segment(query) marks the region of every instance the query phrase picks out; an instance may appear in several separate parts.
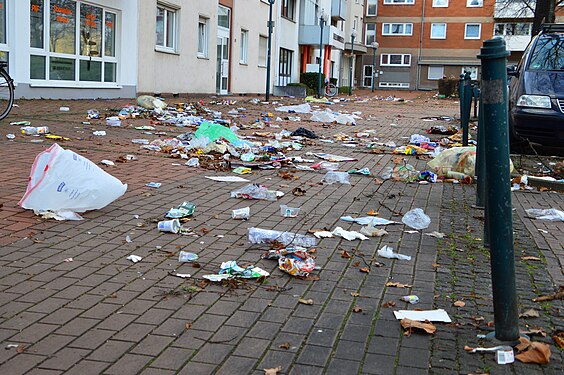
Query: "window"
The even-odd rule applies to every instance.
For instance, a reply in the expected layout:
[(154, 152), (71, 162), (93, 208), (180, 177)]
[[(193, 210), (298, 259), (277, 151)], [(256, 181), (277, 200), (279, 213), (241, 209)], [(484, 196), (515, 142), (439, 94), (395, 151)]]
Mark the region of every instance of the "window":
[(447, 27), (446, 23), (434, 23), (432, 24), (431, 25), (431, 31), (430, 38), (433, 39), (446, 39), (446, 27)]
[(461, 74), (463, 74), (468, 71), (469, 72), (471, 73), (470, 78), (473, 80), (477, 80), (478, 78), (478, 67), (476, 66), (466, 66), (461, 69)]
[(376, 24), (374, 23), (367, 23), (366, 26), (366, 31), (365, 36), (366, 34), (366, 39), (365, 44), (367, 45), (371, 45), (376, 39)]
[(448, 7), (448, 0), (433, 0), (432, 7)]
[(509, 36), (513, 35), (520, 36), (531, 36), (531, 29), (532, 23), (496, 23), (494, 29), (494, 36)]
[(366, 15), (369, 16), (376, 16), (377, 14), (377, 8), (378, 0), (367, 0), (367, 8)]
[(483, 0), (467, 0), (467, 7), (482, 7), (483, 5)]
[(115, 29), (118, 14), (97, 6), (86, 4), (81, 1), (61, 0), (30, 0), (30, 7), (30, 78), (34, 80), (44, 80), (82, 82), (117, 82), (116, 36)]
[(258, 65), (262, 67), (266, 67), (267, 61), (267, 46), (268, 38), (263, 36), (259, 36), (259, 44)]
[(384, 0), (384, 4), (414, 4), (415, 2), (415, 0)]
[(218, 10), (218, 26), (221, 27), (228, 29), (230, 28), (230, 9), (219, 5)]
[(208, 19), (200, 17), (198, 25), (198, 57), (208, 57)]
[(248, 34), (249, 34), (248, 30), (241, 29), (240, 48), (240, 63), (243, 64), (247, 64), (248, 60)]
[(411, 55), (409, 54), (381, 54), (380, 57), (380, 65), (383, 66), (410, 66), (411, 64)]
[(291, 83), (292, 66), (293, 56), (293, 51), (288, 49), (280, 48), (279, 68), (279, 72), (278, 85), (281, 86), (285, 86), (289, 83)]
[(428, 71), (428, 79), (431, 80), (438, 80), (443, 78), (444, 74), (444, 66), (429, 66)]
[(467, 39), (480, 39), (481, 29), (481, 24), (466, 24), (465, 27), (465, 33), (464, 38)]
[(281, 14), (282, 16), (291, 20), (294, 20), (295, 4), (296, 0), (282, 0), (281, 10)]
[(160, 48), (157, 50), (174, 52), (176, 48), (177, 20), (176, 21), (177, 14), (176, 10), (159, 5), (157, 5), (156, 22), (156, 46)]
[(387, 36), (394, 35), (392, 36), (402, 35), (411, 36), (412, 34), (412, 23), (384, 23), (383, 26), (382, 35)]

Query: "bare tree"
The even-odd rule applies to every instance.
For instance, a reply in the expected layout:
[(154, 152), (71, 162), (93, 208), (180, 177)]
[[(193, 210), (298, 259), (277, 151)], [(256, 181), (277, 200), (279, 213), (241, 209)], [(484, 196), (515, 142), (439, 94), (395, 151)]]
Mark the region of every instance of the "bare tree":
[(555, 23), (556, 6), (564, 5), (564, 0), (496, 0), (496, 12), (502, 15), (502, 18), (523, 18), (532, 16), (533, 20), (532, 34), (533, 36), (540, 33), (542, 23)]

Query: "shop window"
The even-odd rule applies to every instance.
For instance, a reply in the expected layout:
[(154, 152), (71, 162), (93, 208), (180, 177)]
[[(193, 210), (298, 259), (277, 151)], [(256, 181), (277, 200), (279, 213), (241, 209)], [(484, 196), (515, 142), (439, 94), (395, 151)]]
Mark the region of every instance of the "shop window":
[(115, 57), (116, 48), (115, 43), (116, 45), (116, 37), (115, 33), (116, 19), (116, 14), (108, 12), (106, 12), (104, 27), (105, 33), (105, 56)]
[(46, 60), (45, 56), (41, 56), (31, 55), (30, 58), (30, 78), (33, 79), (46, 79)]
[(76, 26), (76, 2), (68, 0), (57, 0), (51, 1), (50, 14), (50, 27), (49, 48), (50, 52), (69, 54), (75, 54)]
[(30, 19), (30, 47), (35, 48), (44, 48), (44, 0), (31, 0)]

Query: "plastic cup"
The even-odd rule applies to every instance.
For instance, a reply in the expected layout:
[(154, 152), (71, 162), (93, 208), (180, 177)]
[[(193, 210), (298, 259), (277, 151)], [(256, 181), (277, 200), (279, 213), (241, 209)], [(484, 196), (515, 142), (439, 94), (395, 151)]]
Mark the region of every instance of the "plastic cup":
[(297, 217), (298, 214), (300, 210), (300, 208), (294, 208), (284, 205), (280, 205), (280, 214), (284, 217)]
[(232, 218), (235, 219), (244, 220), (248, 220), (250, 215), (250, 207), (246, 207), (244, 208), (232, 210)]
[(172, 220), (160, 221), (158, 224), (158, 230), (162, 232), (166, 232), (177, 233), (179, 232), (181, 227), (180, 223), (178, 219), (176, 219)]

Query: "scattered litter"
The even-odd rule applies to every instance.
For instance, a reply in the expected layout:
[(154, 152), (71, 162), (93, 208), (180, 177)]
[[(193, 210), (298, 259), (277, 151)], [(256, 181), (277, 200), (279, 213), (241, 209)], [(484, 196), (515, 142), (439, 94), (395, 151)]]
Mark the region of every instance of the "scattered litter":
[(311, 255), (309, 255), (306, 249), (297, 245), (296, 247), (290, 247), (277, 250), (271, 250), (262, 258), (269, 259), (277, 259), (279, 264), (279, 269), (293, 276), (306, 277), (315, 269), (315, 261)]
[(275, 109), (277, 111), (291, 113), (310, 113), (311, 111), (311, 106), (306, 103), (304, 104), (288, 106), (282, 106)]
[(258, 267), (253, 266), (249, 266), (245, 268), (239, 266), (236, 261), (228, 261), (226, 262), (222, 262), (220, 268), (219, 275), (225, 274), (233, 277), (248, 278), (253, 278), (266, 277), (270, 275), (269, 273)]
[(106, 136), (106, 131), (94, 131), (92, 134), (95, 136)]
[(330, 238), (334, 237), (332, 232), (327, 231), (316, 231), (312, 234), (317, 238)]
[(354, 218), (350, 216), (345, 216), (340, 218), (341, 220), (349, 222), (354, 222), (361, 225), (368, 225), (375, 226), (380, 225), (399, 224), (396, 222), (385, 219), (382, 218), (369, 216), (363, 217)]
[(419, 208), (414, 209), (409, 211), (403, 216), (402, 221), (403, 223), (412, 228), (418, 230), (425, 229), (431, 224), (431, 219), (425, 214), (423, 210)]
[(279, 365), (278, 367), (272, 368), (267, 368), (263, 369), (264, 373), (264, 375), (278, 375), (278, 374), (282, 369)]
[(199, 159), (197, 158), (190, 158), (185, 164), (186, 166), (198, 168), (200, 167)]
[(127, 185), (110, 175), (94, 163), (70, 150), (66, 150), (55, 143), (45, 151), (37, 155), (31, 169), (28, 185), (25, 194), (18, 204), (24, 208), (40, 212), (49, 211), (56, 213), (66, 211), (77, 212), (100, 209), (106, 206), (124, 194), (127, 189)]
[[(403, 284), (399, 282), (395, 282), (389, 281), (385, 284), (387, 288), (388, 287), (406, 288), (410, 288), (413, 286), (409, 284)], [(406, 300), (404, 300), (407, 302), (410, 302)]]
[(465, 306), (465, 302), (460, 300), (458, 300), (453, 303), (454, 308), (455, 307), (459, 307), (460, 308)]
[(378, 255), (382, 257), (390, 259), (411, 260), (411, 257), (409, 256), (397, 253), (394, 253), (392, 247), (388, 246), (383, 246), (382, 248), (377, 251)]
[(309, 305), (313, 305), (314, 303), (313, 299), (307, 299), (301, 298), (297, 300), (299, 301), (298, 302), (302, 304)]
[(360, 169), (351, 169), (346, 173), (353, 174), (370, 175), (371, 173), (369, 169), (367, 168), (362, 168)]
[(248, 182), (250, 181), (246, 179), (241, 177), (235, 176), (205, 176), (205, 178), (215, 181), (224, 182)]
[(290, 232), (284, 232), (273, 230), (267, 230), (253, 227), (248, 229), (248, 239), (250, 243), (257, 244), (269, 244), (274, 241), (278, 242), (285, 246), (291, 245), (295, 246), (312, 247), (316, 246), (316, 238)]
[(103, 160), (99, 163), (110, 166), (115, 166), (115, 163), (112, 161), (104, 159), (105, 160)]
[(116, 116), (111, 116), (113, 117), (107, 117), (106, 120), (106, 125), (114, 127), (119, 127), (121, 126), (121, 122), (120, 118)]
[(130, 236), (128, 235), (127, 235), (125, 240), (127, 244), (128, 243), (132, 243), (132, 240)]
[(292, 190), (292, 194), (295, 196), (301, 196), (305, 195), (306, 192), (307, 191), (299, 187), (297, 187)]
[(62, 106), (58, 109), (62, 112), (66, 112), (70, 111), (70, 108), (68, 107)]
[(137, 98), (137, 104), (142, 107), (146, 109), (153, 110), (158, 108), (159, 109), (164, 109), (167, 107), (167, 103), (155, 97), (147, 95), (142, 95)]
[(222, 275), (216, 274), (212, 274), (210, 275), (203, 275), (202, 278), (214, 282), (218, 282), (231, 278), (231, 276), (227, 274), (220, 274)]
[(289, 135), (294, 136), (300, 136), (312, 139), (316, 139), (319, 138), (313, 131), (306, 129), (302, 127), (300, 127), (294, 131)]
[(157, 227), (159, 231), (164, 232), (178, 233), (181, 229), (181, 225), (178, 219), (172, 219), (174, 220), (159, 221)]
[(16, 137), (15, 135), (10, 133), (11, 134), (7, 134), (6, 137), (8, 139), (15, 139)]
[(265, 186), (257, 184), (251, 184), (232, 192), (231, 193), (231, 198), (253, 199), (260, 200), (264, 200), (275, 201), (284, 195), (281, 191), (268, 190)]
[(526, 209), (527, 217), (539, 220), (560, 221), (564, 221), (564, 212), (556, 209), (553, 208), (549, 209)]
[(174, 276), (185, 279), (187, 278), (191, 278), (191, 275), (189, 274), (173, 273), (175, 274), (171, 274)]
[(232, 217), (233, 219), (242, 220), (248, 220), (250, 216), (250, 207), (246, 207), (244, 208), (232, 210)]
[(238, 167), (234, 169), (233, 168), (232, 172), (238, 174), (248, 174), (252, 173), (252, 172), (251, 168), (242, 167)]
[(65, 258), (63, 261), (67, 263), (69, 262), (73, 262), (73, 258), (71, 257), (69, 258)]
[(136, 263), (142, 260), (142, 257), (141, 256), (133, 255), (129, 255), (127, 258), (127, 260), (129, 260), (133, 262), (134, 263)]
[(322, 159), (332, 162), (339, 162), (354, 161), (358, 160), (355, 158), (348, 157), (336, 155), (324, 153), (314, 153), (315, 156)]
[(161, 183), (153, 182), (149, 182), (151, 183), (147, 183), (145, 186), (153, 188), (159, 188), (163, 185)]
[(445, 237), (446, 235), (443, 233), (435, 231), (434, 231), (430, 233), (425, 233), (425, 235), (441, 239)]
[(297, 217), (298, 214), (300, 210), (300, 208), (293, 208), (286, 205), (280, 205), (280, 212), (281, 216), (285, 217), (289, 217), (292, 218)]
[(44, 219), (54, 219), (58, 221), (73, 220), (84, 220), (80, 215), (75, 212), (71, 211), (63, 211), (59, 210), (55, 211), (45, 210), (34, 210), (35, 214), (40, 216)]
[(529, 309), (520, 314), (519, 315), (520, 318), (539, 318), (540, 316), (539, 312), (537, 310), (530, 308), (532, 309)]
[(349, 174), (346, 172), (344, 172), (328, 171), (324, 177), (322, 181), (330, 185), (335, 183), (348, 184), (350, 185)]
[(440, 176), (445, 176), (448, 171), (459, 172), (469, 176), (474, 176), (475, 163), (476, 159), (476, 147), (472, 146), (470, 147), (455, 147), (447, 149), (442, 152), (427, 164), (429, 168)]
[(400, 299), (403, 301), (407, 302), (411, 304), (417, 304), (419, 301), (419, 297), (415, 295), (409, 295), (405, 296), (402, 296)]
[(395, 318), (399, 320), (406, 318), (417, 321), (422, 321), (441, 322), (450, 323), (452, 322), (446, 311), (442, 309), (437, 309), (435, 310), (404, 310), (394, 311)]
[(401, 326), (405, 329), (405, 331), (404, 335), (409, 336), (416, 329), (422, 330), (430, 334), (434, 334), (436, 330), (436, 326), (430, 323), (422, 323), (418, 321), (409, 319), (407, 318), (403, 318), (400, 322)]
[(171, 208), (165, 215), (165, 217), (173, 219), (179, 219), (188, 217), (193, 215), (195, 211), (196, 207), (195, 204), (194, 204), (190, 202), (186, 201), (181, 204), (175, 208)]
[(361, 228), (359, 232), (364, 235), (368, 236), (369, 237), (381, 237), (389, 233), (386, 230), (377, 228), (375, 226), (369, 225)]
[(199, 257), (197, 254), (189, 252), (181, 251), (179, 253), (179, 257), (178, 261), (181, 263), (188, 262), (192, 262), (198, 259)]
[(351, 241), (357, 239), (364, 240), (368, 240), (369, 238), (358, 232), (354, 231), (347, 231), (340, 227), (336, 227), (331, 233), (334, 235), (344, 238), (349, 241)]

